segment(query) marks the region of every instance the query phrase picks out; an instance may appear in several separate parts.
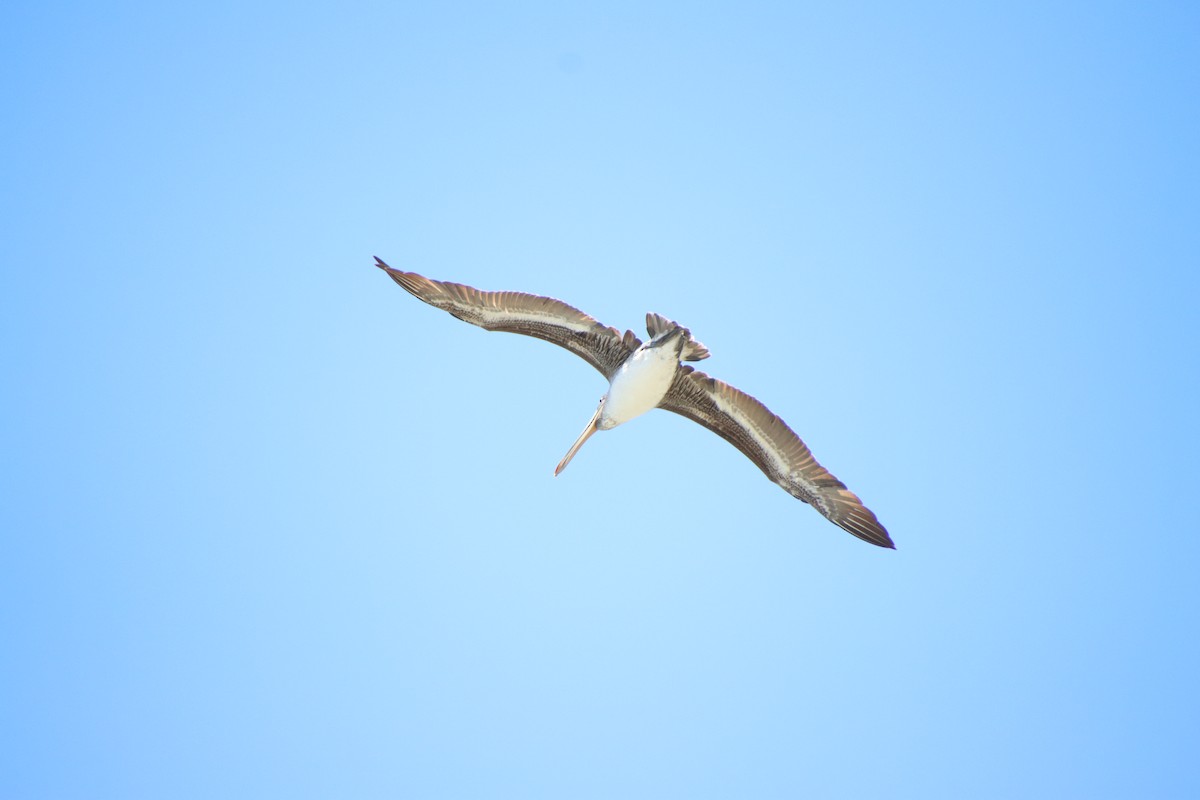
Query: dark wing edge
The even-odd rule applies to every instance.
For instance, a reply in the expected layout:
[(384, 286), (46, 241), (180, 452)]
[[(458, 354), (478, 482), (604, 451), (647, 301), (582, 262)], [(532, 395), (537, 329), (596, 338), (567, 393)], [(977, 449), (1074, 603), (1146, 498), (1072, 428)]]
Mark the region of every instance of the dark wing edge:
[(489, 292), (460, 284), (433, 280), (414, 273), (393, 269), (376, 256), (376, 266), (383, 270), (399, 285), (415, 297), (464, 321), (490, 331), (510, 332), (531, 336), (560, 346), (581, 357), (609, 379), (642, 342), (631, 330), (623, 334), (558, 299), (511, 291)]
[(874, 514), (844, 484), (818, 463), (807, 446), (784, 422), (755, 398), (725, 383), (687, 366), (683, 365), (659, 407), (681, 415), (708, 428), (738, 448), (772, 480), (793, 496), (811, 505), (832, 522), (857, 537), (877, 546), (894, 549), (895, 545)]

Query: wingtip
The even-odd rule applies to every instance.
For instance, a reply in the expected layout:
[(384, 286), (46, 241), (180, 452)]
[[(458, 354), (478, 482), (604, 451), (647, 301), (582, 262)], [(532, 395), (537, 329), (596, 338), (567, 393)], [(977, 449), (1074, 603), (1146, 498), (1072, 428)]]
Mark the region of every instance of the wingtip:
[[(848, 512), (829, 517), (837, 525), (854, 536), (872, 545), (887, 549), (895, 550), (896, 546), (887, 531), (870, 510), (856, 502)], [(857, 501), (857, 497), (852, 495), (848, 490), (843, 490), (843, 494), (850, 494)]]
[(854, 531), (850, 531), (869, 543), (885, 549), (895, 550), (896, 546), (888, 533), (879, 525), (876, 530), (870, 531), (870, 535), (863, 535)]
[(896, 550), (896, 544), (885, 534), (881, 535), (865, 535), (859, 532), (847, 529), (851, 533), (857, 538), (871, 545), (884, 549)]
[(392, 269), (384, 261), (377, 256), (374, 256), (375, 262), (375, 266), (386, 271), (390, 271)]

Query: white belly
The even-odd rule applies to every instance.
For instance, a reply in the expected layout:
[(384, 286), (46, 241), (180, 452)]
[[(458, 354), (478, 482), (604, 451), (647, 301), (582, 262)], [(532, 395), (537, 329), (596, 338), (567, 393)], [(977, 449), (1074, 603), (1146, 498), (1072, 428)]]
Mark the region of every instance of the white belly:
[(656, 347), (648, 349), (640, 349), (615, 373), (603, 407), (598, 428), (607, 430), (630, 420), (656, 407), (668, 390), (675, 376), (679, 363), (673, 348)]

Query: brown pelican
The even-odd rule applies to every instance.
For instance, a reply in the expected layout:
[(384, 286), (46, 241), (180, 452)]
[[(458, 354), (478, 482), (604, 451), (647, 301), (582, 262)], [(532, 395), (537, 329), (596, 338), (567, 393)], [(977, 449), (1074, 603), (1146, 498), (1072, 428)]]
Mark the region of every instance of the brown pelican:
[(598, 369), (611, 383), (590, 421), (554, 471), (559, 475), (589, 437), (599, 430), (609, 430), (656, 407), (672, 411), (705, 426), (738, 448), (772, 480), (793, 496), (813, 506), (828, 519), (860, 539), (882, 547), (895, 548), (885, 529), (854, 493), (816, 461), (803, 441), (781, 420), (755, 398), (680, 361), (697, 361), (709, 357), (709, 351), (683, 327), (652, 312), (645, 317), (650, 340), (644, 343), (630, 330), (620, 333), (558, 299), (515, 292), (487, 292), (456, 283), (435, 281), (417, 274), (393, 269), (376, 257), (377, 265), (409, 293), (457, 318), (491, 331), (505, 331), (536, 337), (568, 349)]

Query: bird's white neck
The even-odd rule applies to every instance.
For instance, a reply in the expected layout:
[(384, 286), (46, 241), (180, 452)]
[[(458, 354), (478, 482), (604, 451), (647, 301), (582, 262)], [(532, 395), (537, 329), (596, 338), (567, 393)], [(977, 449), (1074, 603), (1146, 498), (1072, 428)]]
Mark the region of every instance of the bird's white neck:
[(665, 346), (642, 346), (623, 364), (613, 376), (609, 392), (605, 400), (598, 426), (602, 430), (611, 429), (656, 407), (670, 387), (679, 366), (678, 353), (676, 348), (669, 344)]

